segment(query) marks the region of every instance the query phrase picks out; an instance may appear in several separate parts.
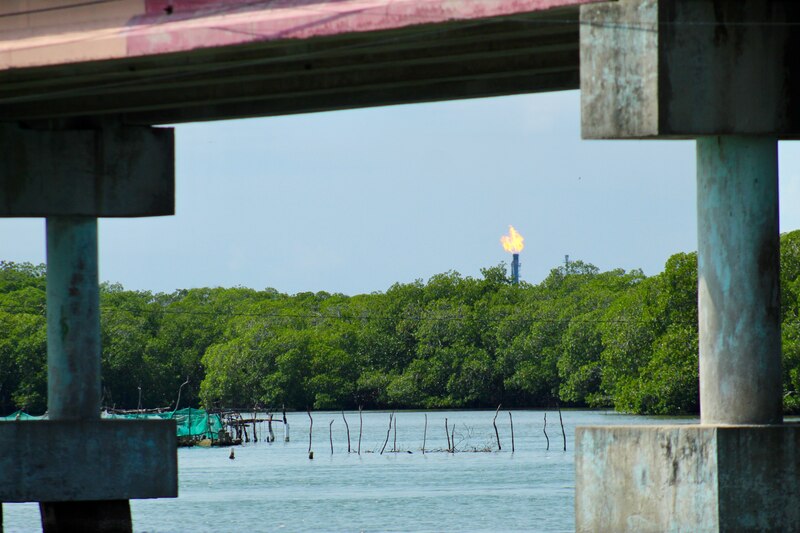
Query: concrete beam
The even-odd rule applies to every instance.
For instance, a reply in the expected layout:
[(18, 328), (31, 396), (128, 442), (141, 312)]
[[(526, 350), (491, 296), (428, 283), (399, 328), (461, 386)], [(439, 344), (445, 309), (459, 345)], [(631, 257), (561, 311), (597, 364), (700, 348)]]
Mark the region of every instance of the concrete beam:
[(61, 216), (119, 217), (174, 215), (174, 136), (172, 128), (161, 128), (112, 126), (98, 129), (42, 130), (27, 129), (15, 124), (0, 124), (0, 145), (5, 150), (0, 162), (0, 217), (36, 217)]
[(0, 488), (0, 502), (124, 500), (135, 498), (177, 497), (177, 448), (175, 422), (170, 420), (135, 420), (51, 421), (21, 421), (0, 423)]
[(800, 35), (795, 29), (800, 20), (800, 3), (791, 0), (730, 2), (715, 0), (622, 0), (616, 3), (581, 6), (581, 55), (582, 134), (584, 138), (691, 138), (699, 136), (731, 134), (794, 137), (800, 134), (800, 104), (794, 97), (800, 90)]
[[(173, 1), (169, 14), (159, 2), (140, 2), (147, 7), (137, 16), (124, 18), (110, 3), (92, 7), (97, 18), (85, 12), (80, 27), (72, 27), (67, 7), (50, 13), (48, 24), (25, 28), (15, 16), (2, 19), (10, 28), (0, 35), (0, 121), (31, 121), (116, 116), (126, 124), (156, 124), (275, 115), (547, 91), (578, 88), (578, 5), (599, 0), (487, 0), (464, 2), (448, 0), (346, 0), (316, 3), (310, 11), (305, 0), (288, 0), (277, 3), (240, 0)], [(57, 11), (64, 11), (64, 21), (54, 19)]]
[(610, 531), (639, 533), (671, 531), (713, 532), (728, 531), (800, 531), (800, 425), (763, 426), (693, 426), (674, 426), (585, 427), (576, 429), (576, 532)]

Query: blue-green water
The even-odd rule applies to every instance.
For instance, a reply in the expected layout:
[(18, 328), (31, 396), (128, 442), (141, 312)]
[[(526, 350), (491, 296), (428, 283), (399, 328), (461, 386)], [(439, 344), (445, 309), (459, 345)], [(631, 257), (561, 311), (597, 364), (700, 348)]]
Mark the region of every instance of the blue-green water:
[[(496, 420), (503, 450), (498, 452), (492, 422), (494, 411), (427, 412), (426, 455), (421, 453), (425, 423), (425, 412), (396, 412), (398, 453), (393, 453), (394, 431), (383, 454), (379, 454), (387, 434), (389, 414), (384, 412), (364, 412), (361, 454), (356, 454), (359, 429), (358, 413), (346, 412), (350, 428), (352, 453), (347, 454), (347, 438), (341, 413), (314, 412), (313, 460), (308, 460), (308, 416), (304, 413), (289, 413), (290, 442), (284, 443), (282, 425), (276, 425), (276, 443), (265, 443), (266, 424), (260, 441), (235, 448), (235, 461), (228, 458), (231, 449), (179, 449), (179, 495), (178, 499), (136, 500), (131, 503), (135, 531), (167, 532), (250, 531), (574, 531), (574, 429), (580, 425), (664, 423), (689, 423), (695, 419), (660, 419), (587, 411), (563, 411), (568, 451), (564, 452), (557, 411), (547, 411), (547, 432), (551, 443), (548, 451), (542, 429), (544, 411), (513, 411), (515, 453), (511, 452), (511, 434), (508, 412), (502, 410)], [(4, 504), (5, 532), (41, 530), (37, 504)], [(446, 453), (445, 417), (455, 428), (456, 453)], [(332, 419), (333, 455), (329, 443), (329, 423)]]

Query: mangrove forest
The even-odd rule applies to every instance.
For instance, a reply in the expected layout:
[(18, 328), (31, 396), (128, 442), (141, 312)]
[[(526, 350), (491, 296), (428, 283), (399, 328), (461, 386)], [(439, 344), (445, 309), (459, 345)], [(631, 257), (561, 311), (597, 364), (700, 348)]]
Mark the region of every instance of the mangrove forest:
[[(480, 278), (465, 277), (453, 271), (435, 275), (425, 282), (397, 283), (384, 292), (351, 296), (323, 292), (288, 295), (273, 289), (199, 288), (178, 290), (169, 294), (126, 290), (120, 284), (104, 283), (101, 288), (103, 405), (129, 409), (174, 406), (181, 388), (181, 406), (293, 409), (420, 408), (555, 407), (610, 407), (623, 412), (645, 414), (696, 414), (698, 409), (697, 254), (679, 252), (668, 259), (662, 272), (653, 276), (619, 269), (602, 272), (590, 263), (576, 261), (554, 268), (542, 282), (513, 284), (504, 264), (482, 269)], [(19, 409), (38, 414), (47, 410), (45, 266), (0, 261), (0, 415)], [(800, 412), (800, 230), (781, 235), (781, 298), (785, 411)]]

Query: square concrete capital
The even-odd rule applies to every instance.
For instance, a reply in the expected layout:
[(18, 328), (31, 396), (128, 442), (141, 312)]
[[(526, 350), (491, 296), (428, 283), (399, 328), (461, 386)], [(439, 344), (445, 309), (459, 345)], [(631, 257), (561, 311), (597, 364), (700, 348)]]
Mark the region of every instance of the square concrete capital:
[(0, 143), (4, 155), (0, 160), (0, 217), (88, 216), (93, 217), (131, 217), (169, 215), (174, 214), (174, 131), (170, 128), (118, 126), (95, 129), (55, 130), (27, 129), (11, 123), (0, 124)]
[(580, 33), (580, 77), (583, 137), (589, 139), (661, 138), (691, 138), (710, 135), (767, 135), (786, 138), (800, 135), (800, 101), (795, 97), (800, 91), (800, 36), (800, 2), (793, 0), (745, 0), (735, 1), (707, 0), (621, 0), (617, 2), (581, 6)]

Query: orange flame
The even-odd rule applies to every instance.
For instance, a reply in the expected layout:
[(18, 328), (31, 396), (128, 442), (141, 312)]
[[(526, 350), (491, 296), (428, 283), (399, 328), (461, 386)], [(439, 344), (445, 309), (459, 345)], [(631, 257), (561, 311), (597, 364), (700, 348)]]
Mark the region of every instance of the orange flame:
[(524, 247), (524, 238), (516, 231), (514, 227), (510, 225), (509, 228), (509, 235), (505, 235), (500, 238), (500, 241), (505, 251), (516, 254), (521, 252)]

